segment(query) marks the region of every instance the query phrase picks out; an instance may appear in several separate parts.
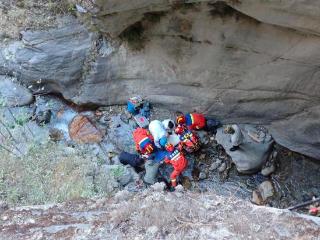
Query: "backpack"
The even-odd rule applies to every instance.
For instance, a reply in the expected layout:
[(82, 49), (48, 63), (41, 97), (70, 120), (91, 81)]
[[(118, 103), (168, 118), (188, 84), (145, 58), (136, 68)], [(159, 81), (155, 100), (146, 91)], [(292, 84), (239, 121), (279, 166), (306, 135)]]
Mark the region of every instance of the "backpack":
[(134, 115), (139, 113), (139, 109), (141, 108), (144, 102), (144, 101), (141, 96), (136, 96), (131, 98), (130, 98), (127, 103), (127, 109), (129, 113), (134, 114)]

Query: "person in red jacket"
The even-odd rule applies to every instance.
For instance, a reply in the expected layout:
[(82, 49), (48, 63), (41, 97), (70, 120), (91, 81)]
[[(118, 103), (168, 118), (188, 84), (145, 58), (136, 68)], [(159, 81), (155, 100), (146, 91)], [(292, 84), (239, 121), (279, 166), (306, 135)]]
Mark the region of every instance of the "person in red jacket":
[(197, 113), (188, 113), (184, 115), (183, 113), (178, 112), (177, 114), (176, 121), (177, 125), (186, 125), (189, 130), (204, 130), (211, 131), (215, 132), (216, 130), (220, 125), (220, 121), (217, 120), (212, 118), (207, 119), (203, 114)]
[(153, 152), (155, 148), (153, 142), (153, 138), (149, 131), (143, 128), (138, 128), (134, 130), (133, 134), (133, 138), (135, 143), (135, 147), (138, 153), (142, 154), (143, 155), (149, 155)]
[(180, 141), (179, 146), (189, 153), (195, 152), (196, 151), (200, 149), (201, 142), (198, 136), (195, 131), (191, 131), (184, 125), (178, 125), (175, 130), (175, 132), (179, 137)]
[(169, 154), (165, 157), (164, 161), (166, 164), (170, 164), (173, 166), (174, 170), (171, 174), (170, 177), (171, 181), (171, 185), (172, 187), (176, 187), (177, 185), (177, 178), (186, 168), (188, 164), (187, 160), (181, 151), (182, 150), (177, 149), (176, 150), (172, 144), (167, 144), (166, 146), (166, 150), (167, 150)]
[(188, 128), (190, 130), (198, 130), (203, 129), (206, 125), (206, 119), (204, 115), (203, 114), (195, 113), (188, 113), (184, 115), (180, 113), (177, 116), (176, 120), (179, 125), (185, 124)]

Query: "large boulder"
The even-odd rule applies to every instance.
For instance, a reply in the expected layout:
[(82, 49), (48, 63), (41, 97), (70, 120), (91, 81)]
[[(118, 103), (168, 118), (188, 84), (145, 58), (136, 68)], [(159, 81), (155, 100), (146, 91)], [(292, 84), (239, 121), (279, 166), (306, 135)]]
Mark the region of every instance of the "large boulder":
[(41, 31), (21, 31), (21, 41), (11, 43), (7, 45), (0, 50), (0, 63), (2, 63), (0, 69), (0, 74), (6, 73), (14, 75), (36, 93), (48, 93), (52, 92), (63, 93), (66, 98), (70, 98), (78, 93), (81, 80), (85, 75), (87, 70), (85, 66), (91, 55), (91, 45), (93, 44), (94, 34), (89, 33), (84, 26), (74, 19), (66, 18), (60, 27)]
[(252, 173), (260, 170), (263, 165), (267, 160), (269, 156), (273, 142), (271, 135), (261, 130), (254, 126), (248, 125), (239, 125), (243, 136), (243, 142), (240, 146), (240, 149), (235, 151), (228, 150), (233, 146), (231, 142), (231, 134), (225, 134), (223, 128), (219, 128), (217, 131), (216, 138), (217, 142), (223, 146), (227, 153), (232, 159), (235, 164), (238, 171), (242, 173)]
[[(128, 97), (137, 94), (144, 95), (154, 103), (183, 111), (198, 110), (206, 114), (219, 116), (225, 123), (234, 122), (250, 122), (269, 126), (276, 140), (293, 150), (320, 159), (318, 110), (320, 87), (318, 83), (319, 73), (320, 39), (316, 25), (312, 24), (316, 19), (313, 12), (319, 7), (317, 3), (299, 4), (297, 0), (293, 5), (282, 3), (276, 6), (267, 19), (268, 11), (277, 4), (269, 3), (254, 3), (258, 10), (255, 14), (249, 5), (249, 1), (187, 1), (191, 4), (179, 4), (186, 1), (129, 1), (104, 0), (96, 2), (97, 6), (85, 14), (85, 21), (101, 31), (107, 38), (90, 33), (75, 20), (70, 21), (58, 28), (44, 31), (22, 31), (22, 41), (12, 43), (3, 47), (0, 56), (0, 74), (7, 73), (17, 76), (19, 80), (28, 85), (36, 92), (60, 92), (66, 98), (80, 104), (108, 105), (125, 103)], [(278, 8), (283, 12), (287, 11), (287, 15), (272, 18)], [(290, 21), (291, 17), (299, 14), (304, 17)], [(315, 33), (308, 35), (304, 32)], [(311, 7), (313, 11), (306, 11)]]

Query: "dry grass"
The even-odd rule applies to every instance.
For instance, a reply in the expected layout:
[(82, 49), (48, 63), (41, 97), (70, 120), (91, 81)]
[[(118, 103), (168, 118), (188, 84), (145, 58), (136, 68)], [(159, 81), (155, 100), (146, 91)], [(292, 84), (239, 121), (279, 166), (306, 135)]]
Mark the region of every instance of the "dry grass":
[(93, 162), (88, 161), (86, 156), (79, 153), (65, 153), (65, 148), (54, 143), (50, 142), (45, 145), (31, 145), (27, 154), (21, 157), (17, 157), (4, 150), (0, 151), (1, 156), (0, 163), (0, 199), (12, 204), (41, 204), (51, 202), (59, 202), (82, 197), (91, 197), (98, 194), (94, 190), (93, 182), (87, 175), (94, 166)]

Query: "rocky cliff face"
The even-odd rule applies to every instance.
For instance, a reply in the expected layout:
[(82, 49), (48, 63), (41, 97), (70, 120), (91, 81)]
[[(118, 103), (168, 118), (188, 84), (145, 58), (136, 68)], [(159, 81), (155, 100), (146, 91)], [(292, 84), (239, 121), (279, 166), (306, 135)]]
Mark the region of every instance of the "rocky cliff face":
[[(93, 104), (104, 105), (124, 103), (128, 96), (138, 94), (148, 97), (152, 102), (185, 111), (198, 110), (210, 115), (214, 115), (226, 122), (249, 122), (267, 125), (277, 141), (292, 150), (320, 159), (320, 99), (319, 68), (320, 60), (319, 13), (320, 3), (307, 1), (291, 1), (287, 3), (280, 1), (191, 1), (167, 1), (163, 0), (149, 1), (144, 0), (134, 1), (96, 0), (94, 5), (87, 9), (87, 13), (79, 14), (84, 24), (74, 19), (65, 19), (63, 24), (56, 28), (45, 31), (24, 31), (21, 35), (21, 40), (2, 44), (0, 59), (0, 74), (9, 74), (33, 89), (36, 93), (49, 92), (60, 92), (66, 98), (80, 104)], [(88, 27), (99, 32), (87, 31)]]
[(24, 207), (5, 210), (0, 209), (0, 239), (21, 239), (25, 240), (32, 239), (238, 239), (304, 239), (308, 240), (317, 239), (320, 233), (320, 218), (292, 213), (286, 210), (282, 210), (255, 206), (247, 202), (240, 201), (233, 197), (220, 197), (214, 194), (205, 193), (200, 195), (195, 193), (176, 191), (175, 193), (165, 193), (160, 189), (162, 185), (158, 184), (139, 194), (134, 194), (124, 191), (118, 193), (114, 198), (86, 200), (81, 200), (55, 205)]

